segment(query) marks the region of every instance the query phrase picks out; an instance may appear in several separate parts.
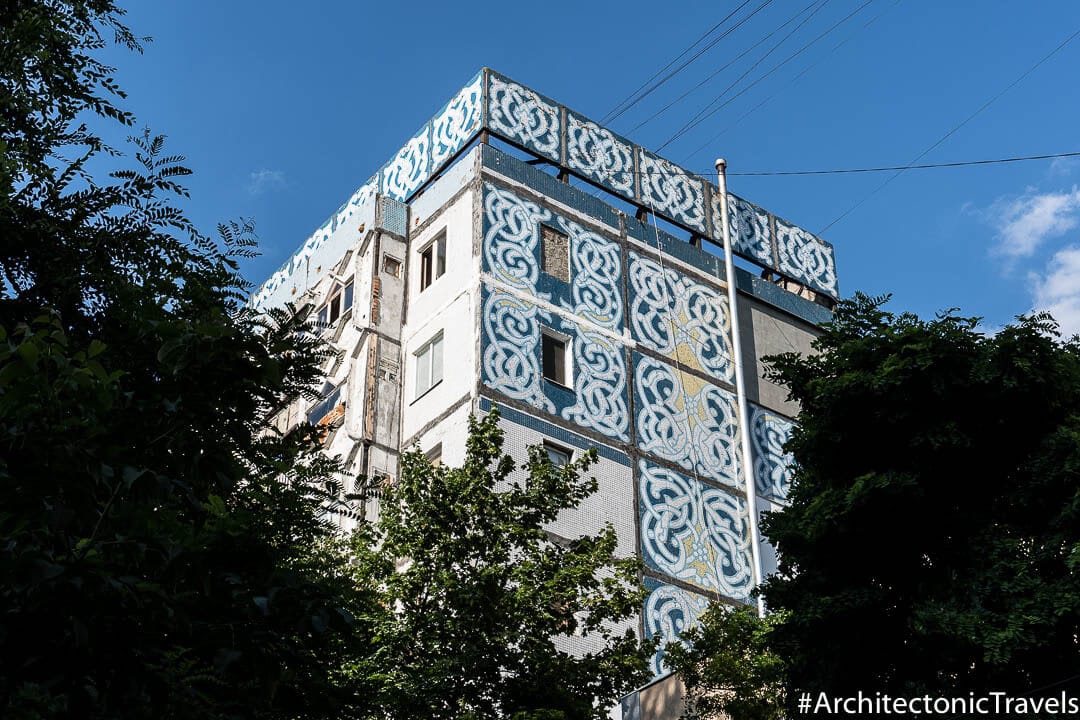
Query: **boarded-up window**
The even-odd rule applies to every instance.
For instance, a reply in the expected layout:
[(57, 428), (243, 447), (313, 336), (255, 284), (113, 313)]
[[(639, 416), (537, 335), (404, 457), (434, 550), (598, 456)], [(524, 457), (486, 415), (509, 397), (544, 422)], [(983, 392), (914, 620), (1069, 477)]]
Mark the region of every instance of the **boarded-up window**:
[(541, 238), (542, 270), (546, 273), (567, 282), (570, 280), (569, 257), (569, 237), (545, 225), (541, 225)]

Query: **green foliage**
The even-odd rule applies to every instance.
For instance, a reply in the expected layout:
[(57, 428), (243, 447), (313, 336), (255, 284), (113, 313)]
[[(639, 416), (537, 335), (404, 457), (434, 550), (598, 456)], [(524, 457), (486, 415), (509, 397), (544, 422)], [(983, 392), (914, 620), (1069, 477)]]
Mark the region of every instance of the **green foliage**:
[(732, 607), (713, 603), (700, 618), (698, 624), (682, 634), (682, 642), (669, 644), (665, 649), (665, 663), (679, 674), (686, 688), (686, 718), (690, 720), (729, 717), (733, 720), (781, 720), (784, 716), (787, 694), (785, 685), (787, 678), (784, 660), (769, 648), (770, 632), (783, 622), (784, 615), (775, 613), (760, 620), (755, 608), (747, 606)]
[[(515, 718), (519, 720), (564, 720), (606, 717), (606, 710), (623, 694), (648, 679), (649, 643), (640, 644), (630, 630), (620, 634), (613, 629), (637, 613), (643, 598), (637, 561), (613, 560), (617, 537), (610, 525), (598, 535), (571, 541), (556, 540), (542, 528), (596, 490), (596, 480), (582, 475), (596, 458), (595, 451), (563, 468), (554, 467), (541, 447), (531, 447), (524, 469), (525, 483), (513, 479), (514, 461), (501, 453), (503, 437), (494, 411), (480, 420), (471, 420), (465, 461), (461, 468), (433, 467), (419, 451), (403, 455), (400, 482), (385, 493), (381, 517), (370, 538), (362, 536), (356, 544), (360, 582), (378, 588), (383, 612), (374, 617), (377, 652), (351, 669), (359, 676), (378, 677), (380, 711), (390, 718)], [(557, 647), (555, 637), (589, 633), (604, 639), (602, 650), (578, 658)]]
[(762, 529), (780, 552), (779, 573), (764, 585), (768, 606), (788, 615), (771, 633), (770, 646), (789, 663), (790, 687), (841, 695), (860, 689), (909, 696), (926, 693), (950, 696), (994, 690), (1022, 693), (1078, 676), (1080, 663), (1076, 640), (1080, 632), (1080, 341), (1059, 341), (1054, 323), (1046, 316), (1025, 317), (990, 338), (976, 331), (976, 321), (946, 313), (930, 321), (883, 311), (883, 299), (859, 296), (839, 304), (834, 321), (816, 342), (816, 356), (783, 355), (773, 360), (774, 374), (801, 406), (800, 423), (788, 446), (797, 461), (789, 508), (766, 517)]
[(73, 717), (81, 718), (330, 716), (361, 712), (363, 694), (339, 672), (344, 659), (369, 651), (370, 639), (359, 621), (371, 600), (354, 585), (346, 544), (322, 518), (336, 493), (335, 464), (312, 451), (304, 427), (282, 437), (264, 421), (315, 383), (323, 356), (302, 313), (259, 318), (241, 306), (248, 288), (238, 275), (236, 257), (251, 251), (251, 227), (225, 226), (223, 248), (197, 231), (173, 202), (185, 192), (176, 180), (188, 174), (181, 157), (164, 153), (164, 138), (146, 133), (134, 139), (136, 167), (119, 171), (102, 184), (85, 169), (105, 148), (80, 121), (94, 114), (129, 124), (132, 118), (112, 104), (120, 94), (107, 67), (92, 59), (107, 34), (138, 48), (112, 1), (15, 0), (0, 10), (0, 83), (4, 97), (0, 128), (0, 462), (0, 717)]

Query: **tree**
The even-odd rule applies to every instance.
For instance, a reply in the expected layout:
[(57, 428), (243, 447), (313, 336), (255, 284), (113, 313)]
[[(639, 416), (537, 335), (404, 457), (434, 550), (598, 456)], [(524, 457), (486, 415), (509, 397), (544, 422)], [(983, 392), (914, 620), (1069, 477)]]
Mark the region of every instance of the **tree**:
[(767, 605), (786, 616), (770, 632), (768, 645), (788, 663), (790, 688), (841, 695), (878, 691), (909, 697), (925, 694), (955, 696), (998, 690), (1020, 695), (1051, 686), (1057, 693), (1080, 675), (1080, 349), (1078, 338), (1060, 341), (1055, 324), (1046, 314), (1027, 317), (989, 337), (977, 331), (977, 320), (945, 313), (932, 320), (882, 310), (884, 299), (861, 296), (840, 303), (809, 358), (788, 354), (773, 359), (773, 373), (800, 405), (799, 425), (788, 446), (796, 461), (790, 507), (766, 517), (762, 530), (779, 551), (779, 572), (763, 585)]
[(697, 625), (682, 633), (680, 641), (668, 644), (665, 649), (665, 663), (680, 676), (685, 687), (685, 718), (692, 720), (728, 717), (734, 720), (782, 720), (787, 704), (786, 667), (783, 659), (769, 647), (770, 633), (785, 619), (783, 614), (770, 614), (763, 619), (759, 618), (755, 608), (748, 606), (733, 607), (714, 603), (700, 617)]
[(0, 150), (0, 497), (0, 716), (80, 718), (338, 716), (363, 713), (364, 694), (339, 668), (371, 646), (362, 621), (371, 597), (354, 584), (346, 544), (322, 518), (335, 493), (336, 464), (314, 452), (307, 428), (277, 435), (265, 420), (316, 383), (325, 354), (309, 333), (304, 312), (261, 318), (242, 306), (249, 287), (238, 275), (237, 257), (252, 252), (252, 228), (243, 224), (221, 226), (222, 246), (194, 228), (174, 201), (182, 195), (183, 157), (166, 155), (163, 138), (147, 132), (135, 138), (136, 168), (118, 170), (104, 183), (87, 169), (112, 153), (87, 126), (92, 116), (131, 125), (132, 117), (113, 104), (122, 97), (109, 69), (93, 58), (108, 32), (132, 49), (141, 49), (112, 0), (14, 0), (0, 10)]
[[(603, 717), (620, 696), (647, 680), (651, 643), (639, 643), (632, 630), (617, 631), (636, 614), (643, 600), (637, 560), (612, 560), (617, 536), (610, 526), (597, 535), (564, 542), (550, 536), (543, 527), (596, 490), (596, 480), (582, 475), (597, 456), (593, 449), (580, 460), (560, 468), (554, 467), (541, 447), (530, 448), (522, 482), (513, 476), (514, 459), (501, 454), (502, 436), (495, 410), (479, 420), (471, 419), (465, 462), (459, 469), (433, 465), (418, 451), (403, 454), (399, 482), (385, 492), (380, 519), (371, 536), (357, 543), (359, 582), (378, 587), (384, 612), (375, 619), (376, 652), (353, 670), (356, 674), (377, 677), (379, 707), (389, 718), (515, 718), (519, 720), (568, 720)], [(576, 657), (558, 646), (557, 636), (593, 633), (601, 642), (599, 650)]]

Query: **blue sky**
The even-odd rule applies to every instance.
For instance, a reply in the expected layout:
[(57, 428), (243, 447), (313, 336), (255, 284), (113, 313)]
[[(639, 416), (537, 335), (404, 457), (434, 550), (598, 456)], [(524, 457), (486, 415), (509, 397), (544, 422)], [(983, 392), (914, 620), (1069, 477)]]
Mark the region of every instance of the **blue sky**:
[[(708, 3), (410, 3), (310, 2), (303, 6), (274, 0), (214, 2), (163, 0), (130, 6), (128, 20), (137, 33), (155, 38), (142, 56), (116, 51), (108, 53), (140, 124), (168, 135), (171, 151), (185, 154), (191, 167), (189, 213), (203, 229), (242, 216), (256, 220), (264, 255), (245, 267), (251, 280), (262, 281), (480, 67), (487, 65), (597, 120), (740, 3), (736, 0)], [(998, 1), (871, 0), (859, 12), (661, 152), (690, 170), (711, 174), (713, 157), (726, 156), (730, 172), (835, 168), (903, 164), (917, 156), (1080, 28), (1080, 5), (1073, 0), (1024, 3)], [(1034, 308), (1051, 308), (1068, 331), (1080, 331), (1080, 158), (904, 173), (821, 235), (835, 245), (842, 292), (893, 293), (892, 308), (927, 315), (954, 306), (995, 328)], [(646, 147), (657, 148), (750, 67), (801, 20), (813, 16), (727, 95), (725, 100), (865, 3), (860, 0), (775, 0), (610, 126)], [(1079, 37), (920, 161), (937, 162), (1080, 151), (1080, 97), (1076, 83)], [(817, 233), (882, 183), (883, 174), (797, 177), (730, 177), (730, 190)], [(634, 127), (745, 51), (805, 7), (807, 12), (655, 119)], [(762, 3), (752, 0), (736, 19)]]

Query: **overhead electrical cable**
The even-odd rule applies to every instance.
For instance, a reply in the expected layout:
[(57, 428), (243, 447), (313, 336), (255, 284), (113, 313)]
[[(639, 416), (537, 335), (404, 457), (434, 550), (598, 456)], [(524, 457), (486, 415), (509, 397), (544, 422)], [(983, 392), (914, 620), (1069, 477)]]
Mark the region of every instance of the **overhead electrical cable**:
[[(976, 110), (910, 161), (908, 165), (913, 166), (926, 155), (942, 144), (976, 117), (983, 112), (1002, 96), (1025, 79), (1075, 39), (1080, 33), (1079, 28), (995, 95), (985, 102)], [(908, 168), (904, 167), (899, 169), (866, 195), (825, 226), (818, 234), (819, 236), (839, 222), (898, 177)]]
[(749, 75), (761, 65), (766, 59), (812, 19), (830, 0), (821, 0), (809, 15), (758, 59), (737, 78), (731, 83), (713, 100), (700, 110), (671, 138), (657, 148), (658, 152), (680, 136), (688, 129), (693, 127), (701, 121), (711, 107), (718, 102)]
[(749, 116), (782, 93), (786, 91), (799, 80), (835, 52), (852, 40), (858, 33), (867, 28), (878, 20), (902, 1), (894, 0), (894, 2), (851, 33), (847, 37), (794, 76), (784, 87), (765, 98), (718, 133), (687, 155), (687, 158), (693, 157), (703, 150), (709, 147), (718, 139), (733, 129)]
[(750, 171), (727, 174), (742, 176), (799, 176), (866, 173), (964, 167), (1061, 158), (1080, 157), (1080, 152), (1068, 152), (1062, 153), (965, 161), (922, 164), (911, 164), (899, 166), (889, 166), (857, 168), (810, 170), (786, 171)]
[(687, 54), (696, 46), (707, 38), (750, 2), (750, 0), (745, 0), (719, 22), (710, 28), (664, 67), (657, 71), (646, 81), (617, 104), (601, 119), (600, 123), (606, 123), (611, 115), (620, 110), (623, 104), (628, 102), (639, 92), (645, 88), (654, 80), (670, 68)]
[(633, 127), (629, 132), (632, 133), (658, 117), (691, 94), (700, 88), (729, 67), (740, 60), (785, 27), (791, 23), (820, 1), (814, 0), (812, 2), (790, 17), (781, 25), (774, 29), (734, 58), (710, 74), (693, 87), (686, 91), (650, 116)]
[(678, 139), (713, 115), (717, 113), (736, 99), (797, 57), (832, 32), (841, 25), (870, 5), (875, 0), (866, 0), (864, 3), (780, 62), (718, 106), (710, 110), (682, 128), (666, 141), (661, 147), (665, 147)]
[(617, 112), (604, 118), (601, 123), (608, 123), (612, 122), (682, 71), (706, 52), (738, 29), (775, 0), (765, 0), (735, 24), (710, 41), (690, 58), (639, 94), (630, 102)]

